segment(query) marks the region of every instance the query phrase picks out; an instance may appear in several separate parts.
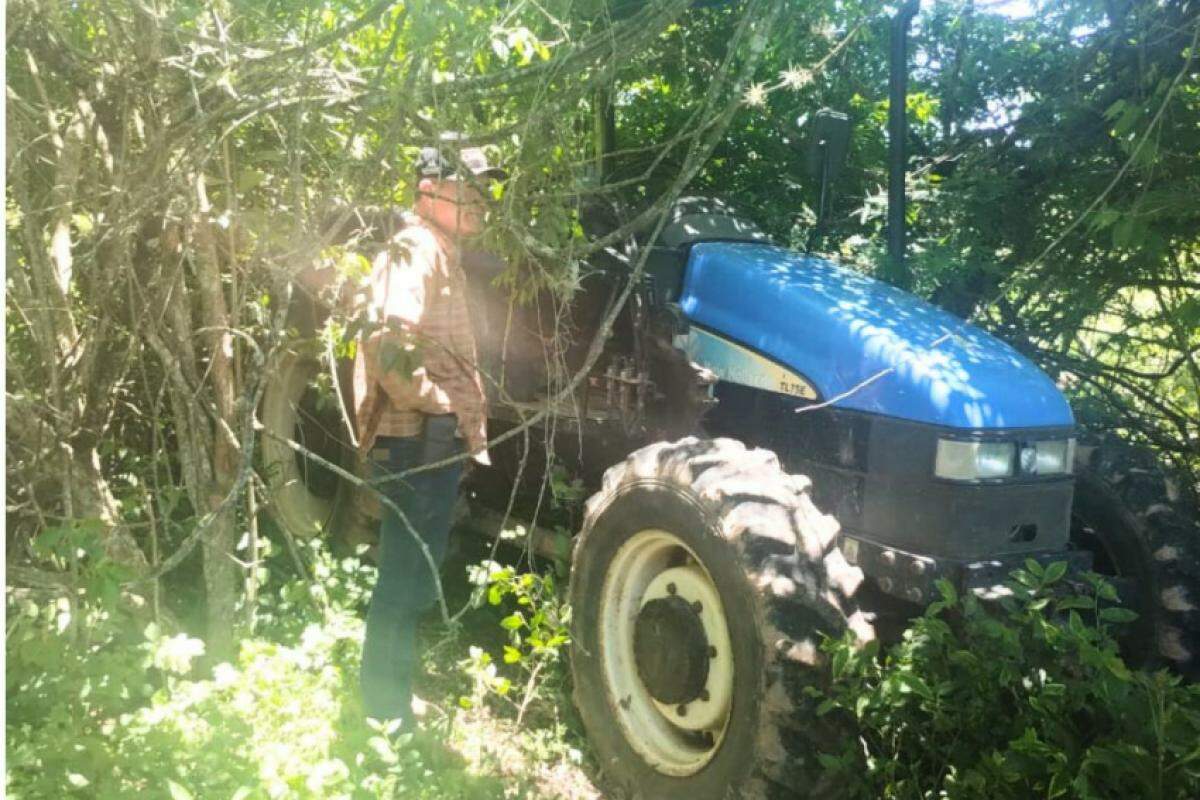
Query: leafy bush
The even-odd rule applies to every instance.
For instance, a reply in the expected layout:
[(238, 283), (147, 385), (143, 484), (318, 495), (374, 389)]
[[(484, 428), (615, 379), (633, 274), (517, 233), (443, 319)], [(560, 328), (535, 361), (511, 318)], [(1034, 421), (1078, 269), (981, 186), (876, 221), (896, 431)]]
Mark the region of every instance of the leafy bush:
[(13, 798), (142, 796), (153, 798), (401, 797), (496, 797), (495, 785), (477, 788), (478, 779), (461, 772), (432, 773), (411, 735), (371, 726), (364, 719), (356, 688), (363, 626), (354, 609), (362, 601), (371, 571), (353, 559), (335, 560), (315, 545), (310, 549), (321, 583), (301, 579), (266, 587), (260, 623), (289, 644), (258, 637), (244, 639), (236, 663), (222, 663), (201, 676), (198, 662), (205, 644), (184, 634), (167, 634), (129, 610), (88, 594), (39, 602), (8, 591), (7, 740), (6, 795)]
[[(377, 575), (377, 568), (360, 560), (365, 547), (360, 547), (360, 555), (337, 558), (329, 550), (327, 544), (317, 538), (294, 543), (295, 553), (289, 548), (281, 548), (268, 538), (259, 540), (259, 556), (263, 563), (259, 573), (264, 584), (254, 608), (255, 632), (276, 641), (294, 641), (314, 619), (319, 619), (330, 610), (353, 614), (365, 613)], [(297, 577), (296, 559), (302, 559), (311, 577)]]
[(485, 561), (469, 569), (470, 579), (477, 589), (473, 599), (477, 607), (485, 602), (492, 607), (503, 607), (510, 612), (498, 622), (507, 633), (508, 643), (503, 645), (501, 660), (523, 687), (513, 696), (513, 679), (502, 673), (492, 655), (480, 647), (471, 647), (468, 658), (460, 664), (473, 681), (472, 695), (460, 697), (459, 704), (468, 709), (481, 702), (486, 695), (509, 699), (516, 705), (518, 727), (532, 702), (539, 697), (555, 699), (564, 677), (565, 646), (569, 643), (570, 610), (558, 593), (552, 574), (518, 573), (512, 568), (493, 561)]
[(838, 712), (855, 721), (858, 735), (847, 737), (842, 751), (820, 756), (856, 798), (1194, 798), (1200, 796), (1200, 686), (1185, 686), (1167, 673), (1132, 672), (1120, 657), (1112, 628), (1133, 618), (1132, 612), (1115, 606), (1116, 592), (1097, 576), (1088, 576), (1082, 592), (1064, 585), (1065, 563), (1043, 567), (1030, 560), (1009, 585), (1012, 594), (989, 606), (970, 595), (960, 597), (948, 582), (939, 582), (941, 596), (881, 658), (875, 645), (859, 649), (848, 639), (826, 642), (833, 670), (833, 687), (820, 712)]
[[(70, 797), (225, 798), (473, 798), (593, 796), (578, 767), (583, 757), (556, 711), (565, 633), (565, 616), (552, 578), (521, 574), (495, 564), (473, 571), (483, 604), (506, 612), (500, 626), (487, 613), (471, 619), (473, 634), (493, 632), (509, 643), (497, 662), (521, 684), (508, 695), (478, 647), (465, 662), (456, 658), (467, 647), (454, 632), (424, 654), (431, 660), (442, 646), (455, 645), (450, 657), (430, 666), (451, 685), (435, 687), (435, 699), (458, 697), (465, 686), (479, 702), (470, 709), (447, 703), (434, 733), (401, 734), (365, 721), (357, 686), (365, 607), (376, 571), (355, 558), (334, 558), (320, 542), (297, 543), (297, 553), (273, 550), (264, 540), (261, 590), (255, 612), (255, 635), (244, 638), (236, 661), (211, 665), (202, 641), (151, 622), (149, 611), (115, 595), (112, 572), (102, 556), (76, 559), (80, 593), (38, 598), (13, 588), (8, 590), (7, 737), (6, 797), (19, 798)], [(453, 739), (474, 763), (445, 763), (433, 739)], [(524, 708), (538, 709), (536, 729), (522, 730), (520, 718)], [(304, 561), (307, 574), (296, 578), (294, 557)]]

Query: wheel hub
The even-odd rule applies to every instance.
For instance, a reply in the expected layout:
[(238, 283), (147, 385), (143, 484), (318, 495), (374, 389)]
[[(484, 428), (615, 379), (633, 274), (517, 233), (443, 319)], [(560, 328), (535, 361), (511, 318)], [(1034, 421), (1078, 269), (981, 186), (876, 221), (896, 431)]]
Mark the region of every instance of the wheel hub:
[(675, 534), (658, 529), (645, 529), (631, 536), (615, 554), (603, 584), (600, 611), (600, 651), (610, 706), (630, 746), (654, 769), (665, 775), (684, 776), (699, 772), (721, 748), (733, 705), (735, 666), (730, 632), (718, 587), (693, 551)]
[(704, 693), (709, 671), (709, 644), (702, 621), (691, 603), (677, 594), (645, 602), (637, 616), (634, 633), (634, 655), (639, 676), (654, 699), (665, 704), (677, 705), (690, 703)]

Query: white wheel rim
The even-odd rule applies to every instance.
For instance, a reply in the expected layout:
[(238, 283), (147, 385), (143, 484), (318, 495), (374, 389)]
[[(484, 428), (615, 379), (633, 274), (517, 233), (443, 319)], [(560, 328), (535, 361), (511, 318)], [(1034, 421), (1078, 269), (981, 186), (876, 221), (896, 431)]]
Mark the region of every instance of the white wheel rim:
[[(728, 625), (718, 590), (697, 555), (674, 534), (656, 528), (638, 532), (620, 547), (604, 579), (599, 614), (599, 649), (609, 701), (627, 741), (650, 766), (667, 775), (684, 776), (696, 773), (715, 756), (725, 735), (732, 706), (734, 662)], [(706, 695), (689, 702), (682, 716), (677, 706), (661, 703), (653, 697), (639, 676), (634, 650), (635, 621), (644, 603), (673, 594), (701, 606), (698, 615), (711, 649)]]
[(268, 470), (268, 483), (276, 497), (272, 509), (289, 532), (300, 538), (309, 538), (320, 533), (332, 515), (333, 503), (309, 490), (297, 461), (295, 452), (284, 442), (276, 438), (291, 439), (299, 413), (298, 406), (308, 383), (320, 369), (320, 362), (294, 352), (288, 352), (275, 367), (277, 373), (264, 394), (262, 416), (265, 425), (277, 425), (284, 429), (271, 431), (275, 436), (262, 436), (261, 445)]

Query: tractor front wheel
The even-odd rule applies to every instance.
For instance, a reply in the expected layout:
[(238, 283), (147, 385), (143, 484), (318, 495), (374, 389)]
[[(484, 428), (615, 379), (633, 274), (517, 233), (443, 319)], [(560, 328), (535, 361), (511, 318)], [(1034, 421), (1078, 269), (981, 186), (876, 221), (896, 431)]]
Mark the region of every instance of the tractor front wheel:
[(796, 793), (817, 797), (830, 794), (816, 756), (818, 744), (840, 734), (832, 722), (815, 714), (816, 701), (803, 690), (821, 683), (825, 673), (819, 638), (852, 630), (864, 641), (875, 637), (871, 623), (855, 602), (864, 575), (845, 560), (837, 546), (838, 523), (812, 505), (807, 479), (783, 473), (774, 454), (727, 439), (690, 439), (644, 447), (606, 473), (602, 490), (589, 501), (584, 526), (574, 551), (570, 594), (574, 615), (572, 663), (576, 702), (610, 790), (616, 796), (662, 800), (722, 800), (729, 797), (754, 799)]
[(1194, 512), (1185, 512), (1186, 499), (1174, 492), (1148, 452), (1117, 442), (1106, 442), (1098, 446), (1079, 446), (1076, 462), (1076, 482), (1071, 533), (1073, 546), (1092, 551), (1097, 572), (1116, 578), (1126, 604), (1139, 615), (1124, 636), (1123, 649), (1131, 663), (1149, 667), (1165, 665), (1189, 679), (1200, 680), (1200, 525)]

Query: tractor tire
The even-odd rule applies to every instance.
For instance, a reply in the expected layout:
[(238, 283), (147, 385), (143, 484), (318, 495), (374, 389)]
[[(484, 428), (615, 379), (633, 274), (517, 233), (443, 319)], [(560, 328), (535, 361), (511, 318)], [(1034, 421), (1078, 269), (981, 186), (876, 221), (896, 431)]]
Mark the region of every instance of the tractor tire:
[(320, 361), (300, 348), (293, 348), (283, 354), (269, 375), (260, 408), (260, 417), (264, 430), (259, 439), (265, 482), (269, 491), (267, 509), (277, 524), (293, 536), (305, 540), (318, 535), (329, 535), (337, 541), (351, 546), (371, 541), (377, 526), (370, 517), (372, 505), (364, 493), (315, 461), (296, 453), (285, 442), (289, 439), (298, 442), (323, 458), (351, 472), (361, 471), (339, 411), (315, 412), (312, 407), (312, 381), (324, 369)]
[(1075, 497), (1072, 514), (1072, 544), (1094, 553), (1095, 571), (1122, 579), (1130, 587), (1123, 599), (1139, 616), (1122, 639), (1123, 650), (1132, 664), (1152, 668), (1166, 666), (1190, 680), (1200, 680), (1200, 523), (1194, 511), (1187, 514), (1185, 500), (1174, 493), (1149, 452), (1111, 441), (1098, 446), (1080, 446), (1077, 451)]
[(839, 721), (814, 713), (818, 700), (804, 694), (805, 687), (823, 685), (827, 672), (820, 635), (838, 636), (850, 629), (865, 643), (876, 636), (869, 617), (856, 604), (864, 574), (846, 561), (837, 545), (838, 524), (811, 503), (808, 478), (785, 474), (773, 453), (729, 439), (688, 439), (646, 446), (606, 472), (601, 490), (590, 499), (573, 554), (570, 591), (573, 614), (572, 669), (576, 701), (610, 796), (649, 800), (709, 800), (836, 796), (815, 754), (846, 734)]

